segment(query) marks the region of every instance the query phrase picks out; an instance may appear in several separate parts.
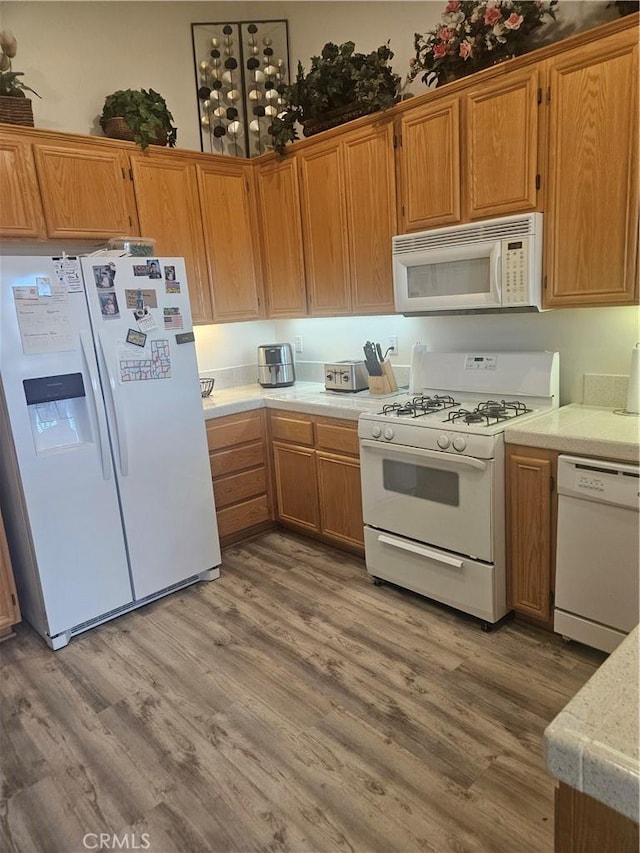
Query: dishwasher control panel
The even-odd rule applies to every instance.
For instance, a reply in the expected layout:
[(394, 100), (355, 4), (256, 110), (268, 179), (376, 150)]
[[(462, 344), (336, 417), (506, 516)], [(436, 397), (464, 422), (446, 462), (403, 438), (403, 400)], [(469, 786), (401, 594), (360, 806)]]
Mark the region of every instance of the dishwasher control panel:
[(606, 462), (595, 459), (573, 457), (561, 455), (558, 460), (558, 494), (594, 500), (625, 507), (638, 511), (640, 500), (640, 470), (638, 466), (622, 463)]

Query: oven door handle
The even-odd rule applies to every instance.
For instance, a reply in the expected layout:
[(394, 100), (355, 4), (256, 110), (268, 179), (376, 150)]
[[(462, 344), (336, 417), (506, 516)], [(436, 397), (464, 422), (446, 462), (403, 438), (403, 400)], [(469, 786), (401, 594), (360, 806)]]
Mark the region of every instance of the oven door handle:
[(442, 452), (419, 448), (408, 447), (399, 445), (390, 445), (367, 439), (361, 439), (360, 444), (364, 447), (383, 451), (388, 448), (395, 453), (407, 455), (467, 466), (483, 471), (487, 470), (487, 464), (485, 461), (466, 456), (455, 456)]
[(409, 541), (397, 539), (381, 533), (377, 538), (380, 543), (384, 544), (425, 557), (432, 560), (457, 568), (462, 568), (464, 564), (463, 561), (438, 552), (433, 551), (425, 547)]

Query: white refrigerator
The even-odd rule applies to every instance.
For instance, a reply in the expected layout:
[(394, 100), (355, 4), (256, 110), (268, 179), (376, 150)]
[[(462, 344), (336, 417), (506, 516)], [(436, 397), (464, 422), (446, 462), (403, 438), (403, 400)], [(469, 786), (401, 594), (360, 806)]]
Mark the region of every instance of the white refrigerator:
[(0, 502), (10, 545), (22, 614), (54, 650), (66, 645), (72, 636), (197, 580), (213, 580), (219, 576), (220, 552), (185, 268), (182, 258), (116, 257), (108, 254), (84, 257), (0, 257)]

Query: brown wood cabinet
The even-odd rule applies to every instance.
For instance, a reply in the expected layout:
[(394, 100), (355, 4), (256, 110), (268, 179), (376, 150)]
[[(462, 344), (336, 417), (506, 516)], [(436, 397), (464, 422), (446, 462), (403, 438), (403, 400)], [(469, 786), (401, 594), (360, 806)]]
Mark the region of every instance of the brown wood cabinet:
[(390, 119), (376, 119), (355, 130), (345, 131), (329, 140), (316, 142), (297, 151), (300, 186), (304, 252), (309, 311), (312, 316), (330, 316), (353, 313), (357, 314), (388, 313), (394, 310), (390, 244), (396, 229), (395, 177), (393, 155), (393, 127)]
[(294, 156), (283, 159), (269, 159), (256, 163), (256, 176), (258, 199), (259, 226), (262, 239), (263, 276), (267, 313), (269, 317), (304, 317), (307, 313), (307, 305), (297, 162)]
[(130, 184), (128, 159), (125, 152), (115, 147), (75, 142), (72, 146), (37, 143), (33, 146), (48, 238), (63, 238), (99, 239), (137, 233), (137, 224)]
[(32, 147), (29, 143), (3, 134), (0, 138), (0, 237), (37, 238), (45, 236), (45, 227)]
[(277, 502), (277, 518), (279, 522), (303, 532), (314, 534), (331, 543), (362, 553), (364, 545), (357, 423), (293, 412), (273, 410), (269, 412)]
[(509, 604), (515, 611), (550, 625), (552, 618), (552, 595), (555, 565), (555, 534), (557, 511), (557, 493), (555, 489), (558, 452), (541, 449), (506, 445), (506, 518), (507, 540), (507, 592)]
[(208, 420), (206, 425), (219, 535), (223, 546), (269, 527), (273, 522), (269, 460), (266, 439), (265, 411), (261, 409)]
[(258, 261), (257, 227), (252, 164), (233, 158), (219, 158), (210, 164), (198, 163), (197, 170), (200, 199), (200, 217), (203, 224), (208, 274), (213, 310), (213, 319), (218, 322), (256, 319), (262, 315), (260, 294), (261, 284)]
[(0, 640), (11, 635), (13, 626), (19, 622), (21, 617), (18, 603), (16, 590), (2, 517), (0, 513)]
[(153, 237), (156, 241), (156, 253), (160, 255), (184, 257), (187, 273), (192, 315), (195, 323), (212, 322), (211, 296), (208, 281), (195, 164), (188, 158), (175, 157), (164, 153), (153, 154), (131, 153), (131, 162), (140, 226), (143, 234)]
[(402, 233), (483, 218), (491, 218), (538, 208), (537, 187), (539, 89), (537, 67), (516, 70), (494, 79), (484, 80), (448, 97), (444, 96), (403, 113), (399, 122), (400, 147), (398, 153), (400, 220)]
[(622, 31), (560, 54), (548, 61), (549, 137), (548, 187), (544, 229), (545, 237), (544, 265), (546, 277), (544, 307), (559, 307), (634, 304), (637, 298), (638, 174), (638, 29)]
[(631, 853), (637, 853), (639, 846), (639, 828), (638, 824), (599, 801), (563, 783), (558, 783), (555, 794), (555, 804), (554, 849), (555, 853)]
[(501, 78), (471, 88), (463, 97), (464, 123), (462, 137), (462, 176), (465, 218), (474, 219), (490, 218), (533, 210), (538, 206), (537, 176), (538, 172), (538, 128), (541, 96), (539, 92), (538, 69), (534, 67), (510, 73)]

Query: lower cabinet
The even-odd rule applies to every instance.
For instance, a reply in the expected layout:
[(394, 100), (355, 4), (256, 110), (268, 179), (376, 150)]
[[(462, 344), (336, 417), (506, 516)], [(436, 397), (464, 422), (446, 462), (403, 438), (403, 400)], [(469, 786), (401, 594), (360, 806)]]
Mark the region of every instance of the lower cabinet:
[(2, 517), (0, 514), (0, 640), (11, 635), (13, 625), (17, 624), (21, 619), (16, 590), (5, 533)]
[(599, 801), (563, 783), (558, 783), (555, 795), (555, 838), (554, 849), (555, 853), (622, 853), (636, 853), (639, 848), (639, 828), (638, 824)]
[(271, 410), (269, 416), (276, 498), (276, 517), (279, 522), (302, 532), (313, 533), (326, 541), (363, 553), (364, 540), (357, 427), (357, 422), (308, 415), (301, 413)]
[(551, 627), (553, 612), (552, 600), (555, 560), (555, 538), (557, 507), (557, 494), (555, 488), (558, 452), (507, 444), (506, 449), (506, 475), (507, 591), (509, 604), (516, 612), (530, 617)]
[(273, 522), (269, 464), (266, 440), (265, 411), (261, 409), (208, 420), (206, 426), (220, 543), (226, 545), (271, 526)]

